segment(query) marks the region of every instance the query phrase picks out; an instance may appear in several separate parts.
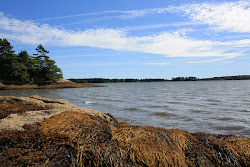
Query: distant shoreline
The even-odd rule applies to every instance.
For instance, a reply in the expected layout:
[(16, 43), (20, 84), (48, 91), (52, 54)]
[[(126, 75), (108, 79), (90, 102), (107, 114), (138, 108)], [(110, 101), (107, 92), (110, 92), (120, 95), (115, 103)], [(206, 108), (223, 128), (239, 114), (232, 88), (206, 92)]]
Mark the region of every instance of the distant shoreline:
[(98, 78), (87, 78), (77, 79), (73, 78), (69, 79), (71, 81), (77, 83), (114, 83), (131, 82), (158, 82), (175, 81), (206, 81), (223, 80), (250, 80), (250, 75), (239, 75), (237, 76), (226, 76), (209, 78), (205, 78), (187, 77), (180, 77), (172, 78), (171, 80), (165, 79), (144, 79), (128, 79), (130, 78), (124, 79), (116, 79)]
[(117, 79), (97, 78), (93, 78), (73, 79), (67, 79), (69, 80), (62, 79), (54, 83), (40, 85), (36, 84), (26, 84), (22, 85), (10, 84), (4, 84), (0, 83), (0, 90), (11, 90), (32, 89), (46, 89), (67, 88), (77, 88), (98, 87), (103, 87), (100, 85), (94, 85), (91, 83), (119, 83), (140, 82), (158, 82), (185, 81), (210, 81), (231, 80), (250, 80), (250, 75), (240, 75), (238, 76), (225, 76), (221, 77), (205, 78), (187, 77), (180, 77), (172, 78), (171, 80), (165, 79)]
[(18, 85), (8, 85), (0, 84), (0, 90), (14, 90), (31, 89), (49, 89), (66, 88), (79, 88), (96, 87), (102, 87), (99, 85), (95, 85), (80, 83), (52, 83), (54, 84), (40, 85), (34, 84)]

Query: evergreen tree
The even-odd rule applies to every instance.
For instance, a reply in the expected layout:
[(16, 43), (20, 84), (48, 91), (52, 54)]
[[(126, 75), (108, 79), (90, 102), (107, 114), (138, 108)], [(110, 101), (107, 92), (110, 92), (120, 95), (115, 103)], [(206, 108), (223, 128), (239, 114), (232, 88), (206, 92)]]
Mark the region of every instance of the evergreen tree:
[(13, 48), (10, 43), (9, 43), (7, 39), (1, 39), (0, 37), (0, 79), (3, 80), (11, 80), (11, 73), (12, 67), (17, 61), (17, 56), (13, 53), (16, 52), (12, 50)]
[(29, 82), (30, 80), (30, 76), (28, 72), (28, 67), (24, 65), (24, 64), (20, 62), (17, 62), (13, 64), (11, 68), (10, 77), (10, 81), (14, 82), (15, 83), (24, 84)]
[(61, 69), (57, 67), (58, 66), (54, 64), (57, 63), (53, 60), (51, 60), (49, 56), (46, 55), (49, 53), (40, 43), (36, 49), (38, 53), (39, 54), (33, 54), (37, 57), (34, 57), (35, 63), (35, 69), (34, 78), (35, 82), (52, 82), (62, 78), (63, 76)]
[(25, 51), (21, 51), (17, 56), (16, 63), (13, 64), (11, 69), (11, 73), (10, 76), (12, 81), (15, 81), (22, 84), (27, 83), (30, 81), (31, 81), (31, 79), (30, 77), (32, 73), (34, 70), (34, 63), (26, 50)]
[(10, 83), (18, 83), (22, 84), (31, 82), (40, 83), (54, 82), (55, 81), (62, 78), (63, 75), (61, 69), (56, 66), (58, 65), (55, 65), (55, 61), (50, 59), (47, 55), (49, 53), (42, 45), (38, 45), (36, 49), (38, 53), (33, 57), (29, 56), (28, 52), (26, 51), (21, 51), (18, 55), (14, 54), (13, 48), (7, 39), (1, 39), (0, 37), (0, 80), (7, 81)]

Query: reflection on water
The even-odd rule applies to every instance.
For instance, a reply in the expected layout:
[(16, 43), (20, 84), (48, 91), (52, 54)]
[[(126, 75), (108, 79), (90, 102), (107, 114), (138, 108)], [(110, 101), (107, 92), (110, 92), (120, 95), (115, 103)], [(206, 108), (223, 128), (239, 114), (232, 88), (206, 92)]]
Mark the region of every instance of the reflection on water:
[(202, 132), (213, 133), (232, 134), (250, 137), (250, 81), (199, 81), (197, 82), (170, 82), (148, 83), (112, 83), (102, 84), (107, 87), (89, 88), (57, 89), (39, 90), (22, 90), (0, 91), (0, 95), (17, 96), (26, 96), (37, 95), (48, 98), (60, 99), (64, 99), (74, 104), (84, 108), (91, 108), (106, 113), (110, 113), (116, 117), (119, 121), (124, 121), (136, 125), (148, 125), (166, 128), (177, 128), (193, 132), (201, 131)]

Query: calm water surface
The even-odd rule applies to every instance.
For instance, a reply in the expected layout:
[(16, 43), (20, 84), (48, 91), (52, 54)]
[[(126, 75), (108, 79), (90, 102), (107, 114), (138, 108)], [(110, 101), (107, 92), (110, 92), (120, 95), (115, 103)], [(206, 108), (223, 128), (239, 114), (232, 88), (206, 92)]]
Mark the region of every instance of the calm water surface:
[(233, 134), (248, 137), (250, 137), (250, 80), (245, 81), (208, 81), (186, 82), (130, 83), (111, 83), (101, 84), (106, 87), (94, 88), (55, 89), (45, 90), (22, 90), (0, 91), (0, 95), (25, 96), (37, 95), (48, 98), (60, 99), (64, 99), (74, 104), (84, 108), (91, 108), (106, 113), (110, 113), (120, 121), (124, 121), (136, 125), (147, 125), (166, 128), (176, 128), (193, 132), (200, 132), (226, 134)]

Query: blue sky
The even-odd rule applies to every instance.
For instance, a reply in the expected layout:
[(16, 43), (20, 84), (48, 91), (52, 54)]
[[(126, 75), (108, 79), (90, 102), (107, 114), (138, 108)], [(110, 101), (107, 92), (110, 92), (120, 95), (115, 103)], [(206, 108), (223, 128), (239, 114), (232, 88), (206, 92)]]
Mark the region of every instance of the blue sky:
[(32, 56), (38, 44), (42, 44), (50, 52), (48, 56), (55, 60), (64, 73), (64, 78), (155, 78), (162, 78), (169, 79), (180, 76), (193, 76), (201, 78), (217, 76), (236, 75), (250, 75), (250, 0), (239, 1), (231, 0), (224, 1), (218, 0), (211, 1), (199, 0), (107, 0), (93, 0), (89, 1), (83, 0), (45, 0), (41, 1), (27, 0), (10, 0), (0, 2), (0, 38), (7, 38), (13, 46), (16, 53), (26, 49)]

